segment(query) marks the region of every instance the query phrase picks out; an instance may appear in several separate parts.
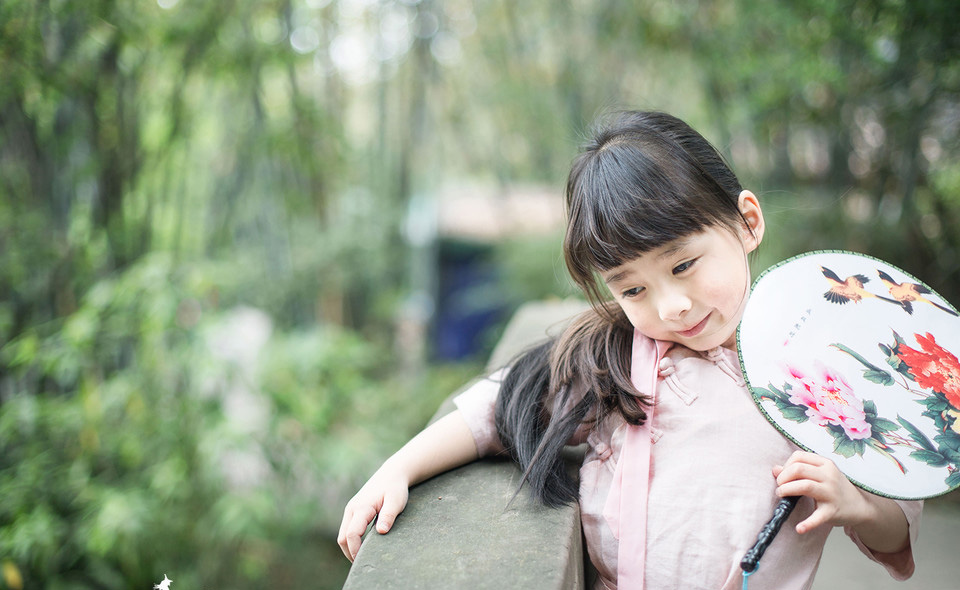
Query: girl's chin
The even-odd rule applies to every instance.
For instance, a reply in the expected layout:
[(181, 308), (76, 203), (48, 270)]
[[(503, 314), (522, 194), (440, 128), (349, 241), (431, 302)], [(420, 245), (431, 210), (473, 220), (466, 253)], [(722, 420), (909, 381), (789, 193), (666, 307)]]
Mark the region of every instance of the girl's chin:
[(681, 343), (692, 350), (700, 352), (705, 352), (721, 347), (736, 351), (737, 347), (736, 331), (730, 334), (706, 333)]

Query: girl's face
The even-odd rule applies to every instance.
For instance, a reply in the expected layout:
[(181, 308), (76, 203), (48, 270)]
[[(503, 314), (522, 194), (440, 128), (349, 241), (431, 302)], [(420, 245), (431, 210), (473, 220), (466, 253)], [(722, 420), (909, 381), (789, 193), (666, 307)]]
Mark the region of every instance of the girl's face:
[(740, 206), (747, 223), (737, 233), (725, 227), (711, 226), (701, 232), (678, 239), (603, 273), (604, 281), (634, 327), (646, 336), (659, 340), (672, 341), (698, 351), (704, 351), (720, 346), (735, 347), (735, 334), (749, 294), (750, 276), (747, 255), (759, 245), (763, 232), (763, 219), (756, 197), (747, 190), (740, 194)]

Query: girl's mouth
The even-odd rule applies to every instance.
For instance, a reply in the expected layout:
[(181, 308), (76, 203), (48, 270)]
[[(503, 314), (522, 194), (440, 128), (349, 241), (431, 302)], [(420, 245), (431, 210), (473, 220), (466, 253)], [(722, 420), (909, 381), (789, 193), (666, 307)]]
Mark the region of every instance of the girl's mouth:
[(700, 333), (706, 326), (709, 319), (710, 315), (707, 316), (696, 325), (691, 328), (690, 329), (678, 332), (678, 334), (686, 338), (690, 338), (694, 337)]

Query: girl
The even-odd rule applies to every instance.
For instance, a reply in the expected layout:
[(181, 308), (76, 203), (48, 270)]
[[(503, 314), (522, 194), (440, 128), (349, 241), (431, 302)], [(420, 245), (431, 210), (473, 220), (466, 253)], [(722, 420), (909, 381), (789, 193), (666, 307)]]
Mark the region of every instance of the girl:
[[(828, 459), (802, 452), (774, 429), (754, 406), (737, 362), (735, 334), (750, 290), (748, 255), (761, 244), (765, 222), (756, 196), (743, 188), (715, 148), (682, 121), (662, 113), (625, 112), (600, 129), (572, 166), (566, 189), (568, 223), (563, 249), (569, 272), (594, 305), (557, 340), (522, 355), (512, 366), (469, 389), (455, 400), (458, 410), (432, 424), (386, 462), (346, 506), (338, 541), (347, 558), (354, 559), (367, 525), (378, 515), (376, 530), (386, 533), (406, 503), (408, 486), (479, 457), (507, 450), (520, 463), (535, 495), (550, 505), (578, 498), (589, 557), (598, 571), (597, 589), (737, 588), (740, 584), (739, 560), (754, 541), (779, 496), (804, 496), (765, 555), (763, 567), (750, 579), (754, 588), (795, 589), (810, 588), (826, 538), (832, 526), (842, 526), (862, 551), (900, 580), (913, 573), (912, 551), (922, 503), (895, 501), (875, 496), (853, 486)], [(558, 455), (564, 443), (588, 442), (578, 486), (565, 477)]]

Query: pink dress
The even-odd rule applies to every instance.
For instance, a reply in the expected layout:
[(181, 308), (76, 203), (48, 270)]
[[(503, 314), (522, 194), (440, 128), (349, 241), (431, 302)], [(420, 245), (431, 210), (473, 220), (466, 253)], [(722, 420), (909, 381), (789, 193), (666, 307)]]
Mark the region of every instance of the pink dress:
[[(656, 408), (650, 426), (650, 475), (647, 485), (647, 514), (643, 587), (648, 590), (739, 589), (743, 583), (739, 563), (772, 513), (777, 500), (771, 467), (785, 462), (797, 447), (777, 431), (758, 411), (745, 385), (735, 353), (721, 347), (702, 354), (680, 346), (673, 346), (660, 363), (655, 398)], [(618, 416), (612, 416), (587, 438), (588, 447), (580, 471), (580, 511), (588, 554), (599, 574), (594, 590), (617, 588), (619, 541), (604, 514), (628, 425)], [(764, 555), (757, 572), (750, 577), (750, 590), (786, 590), (811, 588), (829, 530), (823, 527), (802, 536), (793, 527), (813, 512), (813, 501), (804, 497)], [(502, 452), (493, 421), (493, 410), (502, 373), (495, 373), (458, 396), (454, 401), (472, 430), (481, 457)], [(865, 547), (851, 530), (845, 531), (867, 557), (883, 565), (896, 580), (907, 579), (914, 571), (912, 548), (918, 532), (922, 502), (897, 501), (909, 521), (911, 546), (897, 554), (878, 554)]]

